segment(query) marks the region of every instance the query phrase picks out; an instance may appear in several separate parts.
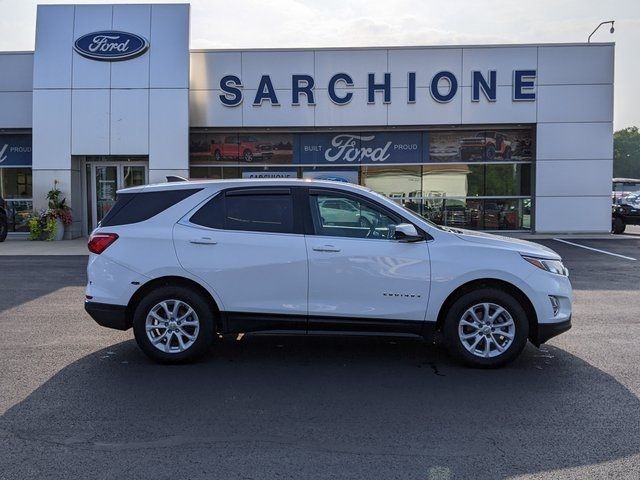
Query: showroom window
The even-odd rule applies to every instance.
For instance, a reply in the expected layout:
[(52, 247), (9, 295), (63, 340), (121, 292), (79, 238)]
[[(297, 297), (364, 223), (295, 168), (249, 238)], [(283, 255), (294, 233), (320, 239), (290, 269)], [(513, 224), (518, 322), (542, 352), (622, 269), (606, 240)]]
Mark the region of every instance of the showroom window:
[(28, 232), (27, 218), (33, 210), (32, 193), (32, 168), (15, 168), (7, 167), (5, 168), (0, 168), (0, 197), (5, 199), (9, 223), (9, 232)]
[(28, 232), (28, 226), (27, 221), (33, 209), (32, 168), (32, 140), (30, 134), (21, 132), (0, 133), (0, 196), (5, 200), (8, 217), (9, 232)]
[(232, 178), (313, 178), (361, 184), (396, 201), (439, 224), (484, 230), (520, 230), (533, 228), (531, 219), (533, 188), (534, 129), (530, 128), (500, 128), (491, 129), (390, 131), (322, 131), (283, 133), (191, 132), (190, 169), (191, 178), (227, 179)]

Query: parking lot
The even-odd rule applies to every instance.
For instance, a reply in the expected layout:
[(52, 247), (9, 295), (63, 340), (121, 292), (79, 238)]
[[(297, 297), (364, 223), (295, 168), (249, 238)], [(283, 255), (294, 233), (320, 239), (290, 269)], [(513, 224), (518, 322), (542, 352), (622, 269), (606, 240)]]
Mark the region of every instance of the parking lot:
[(612, 240), (568, 240), (589, 249), (551, 239), (539, 241), (561, 253), (570, 271), (575, 291), (573, 329), (538, 349), (530, 345), (515, 363), (501, 370), (470, 370), (452, 362), (443, 350), (412, 338), (250, 335), (222, 340), (202, 363), (177, 367), (152, 364), (138, 349), (130, 332), (115, 332), (98, 327), (83, 310), (86, 256), (0, 256), (0, 479), (130, 478), (231, 479), (301, 478), (422, 479), (487, 478), (640, 478), (640, 237)]

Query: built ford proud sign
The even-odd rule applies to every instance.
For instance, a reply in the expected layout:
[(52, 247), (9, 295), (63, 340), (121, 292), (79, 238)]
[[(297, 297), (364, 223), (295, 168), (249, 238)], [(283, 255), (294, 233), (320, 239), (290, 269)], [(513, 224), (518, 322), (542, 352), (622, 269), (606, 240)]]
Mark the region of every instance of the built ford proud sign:
[(148, 50), (149, 44), (147, 40), (140, 36), (135, 34), (119, 31), (101, 31), (87, 34), (82, 36), (75, 41), (74, 48), (79, 54), (87, 58), (100, 61), (119, 61), (128, 60), (140, 56)]

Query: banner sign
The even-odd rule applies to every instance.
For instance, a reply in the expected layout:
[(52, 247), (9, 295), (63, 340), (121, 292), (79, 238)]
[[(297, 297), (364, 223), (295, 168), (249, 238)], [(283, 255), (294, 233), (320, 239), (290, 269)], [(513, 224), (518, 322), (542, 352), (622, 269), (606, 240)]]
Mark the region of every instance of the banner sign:
[(30, 167), (32, 163), (32, 140), (31, 135), (25, 134), (14, 134), (12, 135), (0, 135), (0, 168), (7, 167)]
[(429, 150), (428, 141), (428, 134), (424, 132), (376, 132), (360, 133), (320, 133), (298, 134), (294, 136), (294, 154), (293, 163), (305, 165), (371, 165), (415, 163), (422, 163), (426, 160), (425, 156)]

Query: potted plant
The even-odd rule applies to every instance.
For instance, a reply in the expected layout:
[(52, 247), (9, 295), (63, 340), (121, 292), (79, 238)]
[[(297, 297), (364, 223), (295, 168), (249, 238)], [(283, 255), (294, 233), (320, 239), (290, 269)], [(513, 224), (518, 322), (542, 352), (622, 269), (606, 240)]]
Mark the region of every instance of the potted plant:
[(43, 210), (39, 213), (33, 213), (28, 219), (28, 224), (31, 240), (44, 240), (51, 241), (56, 239), (58, 229), (56, 219), (52, 217), (48, 214), (48, 210)]
[(51, 218), (55, 220), (56, 226), (56, 230), (54, 240), (63, 240), (65, 227), (72, 223), (72, 219), (71, 208), (66, 203), (66, 198), (62, 197), (62, 192), (57, 187), (58, 181), (54, 180), (54, 188), (47, 193), (48, 205), (47, 215)]
[(50, 241), (54, 240), (58, 241), (63, 239), (65, 227), (72, 223), (72, 218), (71, 209), (66, 203), (66, 198), (62, 197), (62, 193), (57, 187), (58, 181), (54, 181), (54, 188), (47, 193), (48, 209), (32, 214), (29, 218), (28, 222), (31, 240), (46, 240)]

